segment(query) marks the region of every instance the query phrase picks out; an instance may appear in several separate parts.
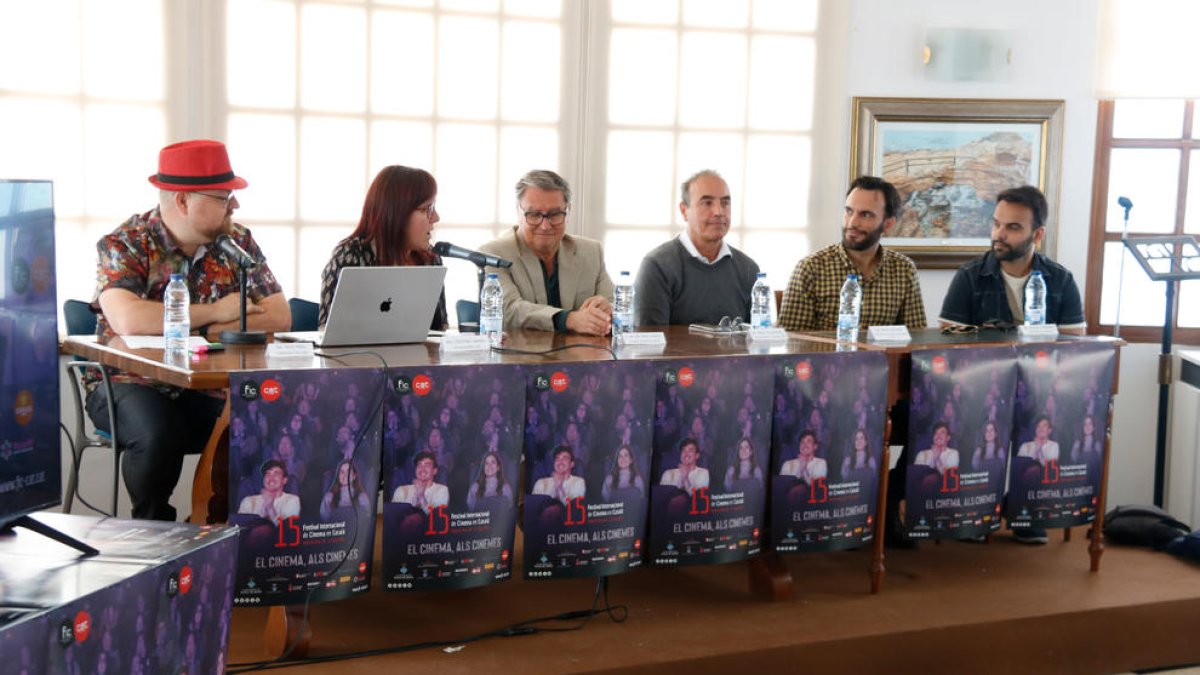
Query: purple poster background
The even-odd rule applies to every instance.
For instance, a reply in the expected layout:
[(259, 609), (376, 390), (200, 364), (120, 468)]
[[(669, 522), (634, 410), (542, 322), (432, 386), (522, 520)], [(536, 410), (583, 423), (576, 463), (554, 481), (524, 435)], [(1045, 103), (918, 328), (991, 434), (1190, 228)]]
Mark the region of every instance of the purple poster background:
[(524, 403), (524, 384), (521, 367), (489, 365), (390, 369), (396, 395), (389, 403), (384, 418), (383, 464), (385, 492), (383, 546), (383, 578), (385, 588), (423, 590), (475, 587), (511, 577)]
[(239, 548), (236, 601), (238, 605), (273, 605), (336, 600), (365, 591), (369, 588), (380, 458), (380, 410), (387, 393), (382, 369), (353, 369), (243, 372), (231, 377), (229, 522), (243, 527)]
[(769, 455), (773, 372), (773, 360), (765, 358), (729, 358), (725, 359), (687, 359), (655, 362), (657, 386), (653, 424), (654, 453), (652, 463), (650, 534), (647, 555), (655, 565), (719, 564), (743, 559), (760, 551), (765, 508), (765, 478)]
[(873, 539), (882, 439), (886, 423), (887, 363), (884, 354), (872, 352), (803, 355), (775, 361), (771, 475), (772, 487), (770, 524), (772, 549), (783, 552), (837, 550), (857, 547)]
[(1016, 351), (1019, 369), (1014, 412), (1014, 451), (1011, 465), (1007, 514), (1011, 526), (1068, 527), (1093, 522), (1097, 508), (1105, 438), (1115, 365), (1115, 346), (1104, 344), (1022, 346)]
[[(6, 570), (17, 577), (40, 572), (32, 585), (42, 585), (39, 594), (48, 599), (74, 594), (82, 577), (98, 589), (70, 602), (57, 604), (40, 615), (0, 629), (1, 653), (19, 660), (12, 672), (117, 673), (139, 674), (165, 672), (207, 673), (224, 671), (231, 614), (234, 571), (231, 564), (237, 548), (236, 538), (228, 537), (160, 565), (102, 560), (56, 561), (30, 557), (5, 557)], [(31, 565), (37, 570), (21, 570), (20, 565)]]
[(652, 440), (651, 413), (654, 406), (654, 364), (646, 360), (527, 366), (526, 424), (525, 429), (524, 574), (527, 579), (586, 577), (617, 574), (641, 564)]
[(988, 534), (999, 528), (1010, 443), (1013, 409), (1011, 404), (1017, 376), (1011, 347), (974, 349), (923, 350), (912, 353), (907, 477), (906, 482), (905, 529), (908, 537), (936, 539), (974, 537)]

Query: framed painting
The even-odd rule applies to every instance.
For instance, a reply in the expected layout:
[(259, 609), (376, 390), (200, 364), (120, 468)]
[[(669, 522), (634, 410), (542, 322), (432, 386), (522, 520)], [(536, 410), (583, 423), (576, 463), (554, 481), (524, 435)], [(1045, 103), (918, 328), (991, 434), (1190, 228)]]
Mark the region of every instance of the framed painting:
[(884, 236), (882, 243), (911, 257), (923, 269), (952, 269), (988, 250), (996, 194), (1007, 188), (1028, 184), (1041, 188), (1049, 203), (1048, 230), (1041, 249), (1051, 255), (1055, 252), (1064, 108), (1062, 100), (1021, 100), (870, 98), (855, 97), (853, 101), (850, 172), (851, 180), (860, 175), (878, 175), (898, 187), (903, 207), (895, 225)]

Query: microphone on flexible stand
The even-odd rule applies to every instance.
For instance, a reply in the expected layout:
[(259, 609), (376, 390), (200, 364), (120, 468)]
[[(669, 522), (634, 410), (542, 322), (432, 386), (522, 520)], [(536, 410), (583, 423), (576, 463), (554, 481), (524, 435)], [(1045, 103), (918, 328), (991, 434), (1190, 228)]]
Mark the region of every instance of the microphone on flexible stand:
[(221, 331), (220, 337), (221, 343), (232, 344), (261, 344), (266, 342), (266, 333), (262, 331), (253, 331), (247, 330), (247, 271), (258, 266), (259, 262), (234, 241), (229, 234), (223, 233), (216, 238), (215, 245), (238, 269), (240, 291), (240, 330), (236, 331), (228, 330)]
[[(1120, 316), (1121, 296), (1123, 284), (1123, 274), (1125, 258), (1125, 250), (1123, 249), (1121, 253), (1118, 282), (1116, 309), (1116, 316), (1114, 322), (1114, 328), (1113, 337), (1119, 337), (1120, 327)], [(1132, 201), (1128, 197), (1122, 196), (1118, 196), (1118, 205), (1124, 209), (1124, 222), (1122, 234), (1122, 245), (1126, 243), (1130, 212), (1133, 207)]]
[(506, 259), (484, 253), (462, 248), (446, 242), (439, 242), (433, 246), (434, 252), (443, 257), (462, 259), (471, 262), (480, 267), (491, 267), (508, 268), (512, 266), (512, 262)]
[(485, 267), (508, 268), (512, 267), (512, 262), (506, 259), (480, 252), (462, 248), (446, 242), (438, 242), (433, 247), (434, 252), (443, 257), (462, 259), (477, 265), (477, 274), (478, 286), (481, 293), (485, 280)]

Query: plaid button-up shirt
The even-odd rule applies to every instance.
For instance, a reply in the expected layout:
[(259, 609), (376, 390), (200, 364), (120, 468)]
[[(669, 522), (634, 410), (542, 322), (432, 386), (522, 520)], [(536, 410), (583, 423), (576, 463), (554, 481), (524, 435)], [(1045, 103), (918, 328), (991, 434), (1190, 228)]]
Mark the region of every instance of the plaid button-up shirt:
[[(778, 325), (788, 330), (836, 330), (841, 288), (848, 274), (858, 272), (840, 242), (815, 252), (797, 264), (784, 295)], [(861, 280), (863, 295), (860, 322), (862, 328), (877, 325), (904, 325), (913, 329), (927, 327), (927, 322), (915, 265), (908, 257), (881, 247), (882, 258), (871, 277)]]

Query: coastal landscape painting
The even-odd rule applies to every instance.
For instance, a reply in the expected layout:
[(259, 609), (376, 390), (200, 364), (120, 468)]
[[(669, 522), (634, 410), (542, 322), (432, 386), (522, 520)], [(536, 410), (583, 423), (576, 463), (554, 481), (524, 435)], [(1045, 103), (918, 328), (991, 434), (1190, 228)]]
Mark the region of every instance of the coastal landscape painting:
[(1060, 101), (1016, 101), (911, 99), (855, 99), (851, 178), (866, 174), (880, 176), (897, 186), (903, 206), (895, 224), (885, 235), (883, 243), (911, 256), (924, 268), (954, 267), (987, 249), (990, 243), (991, 219), (997, 193), (1007, 188), (1031, 183), (1044, 191), (1051, 205), (1051, 221), (1056, 213), (1062, 106)]

